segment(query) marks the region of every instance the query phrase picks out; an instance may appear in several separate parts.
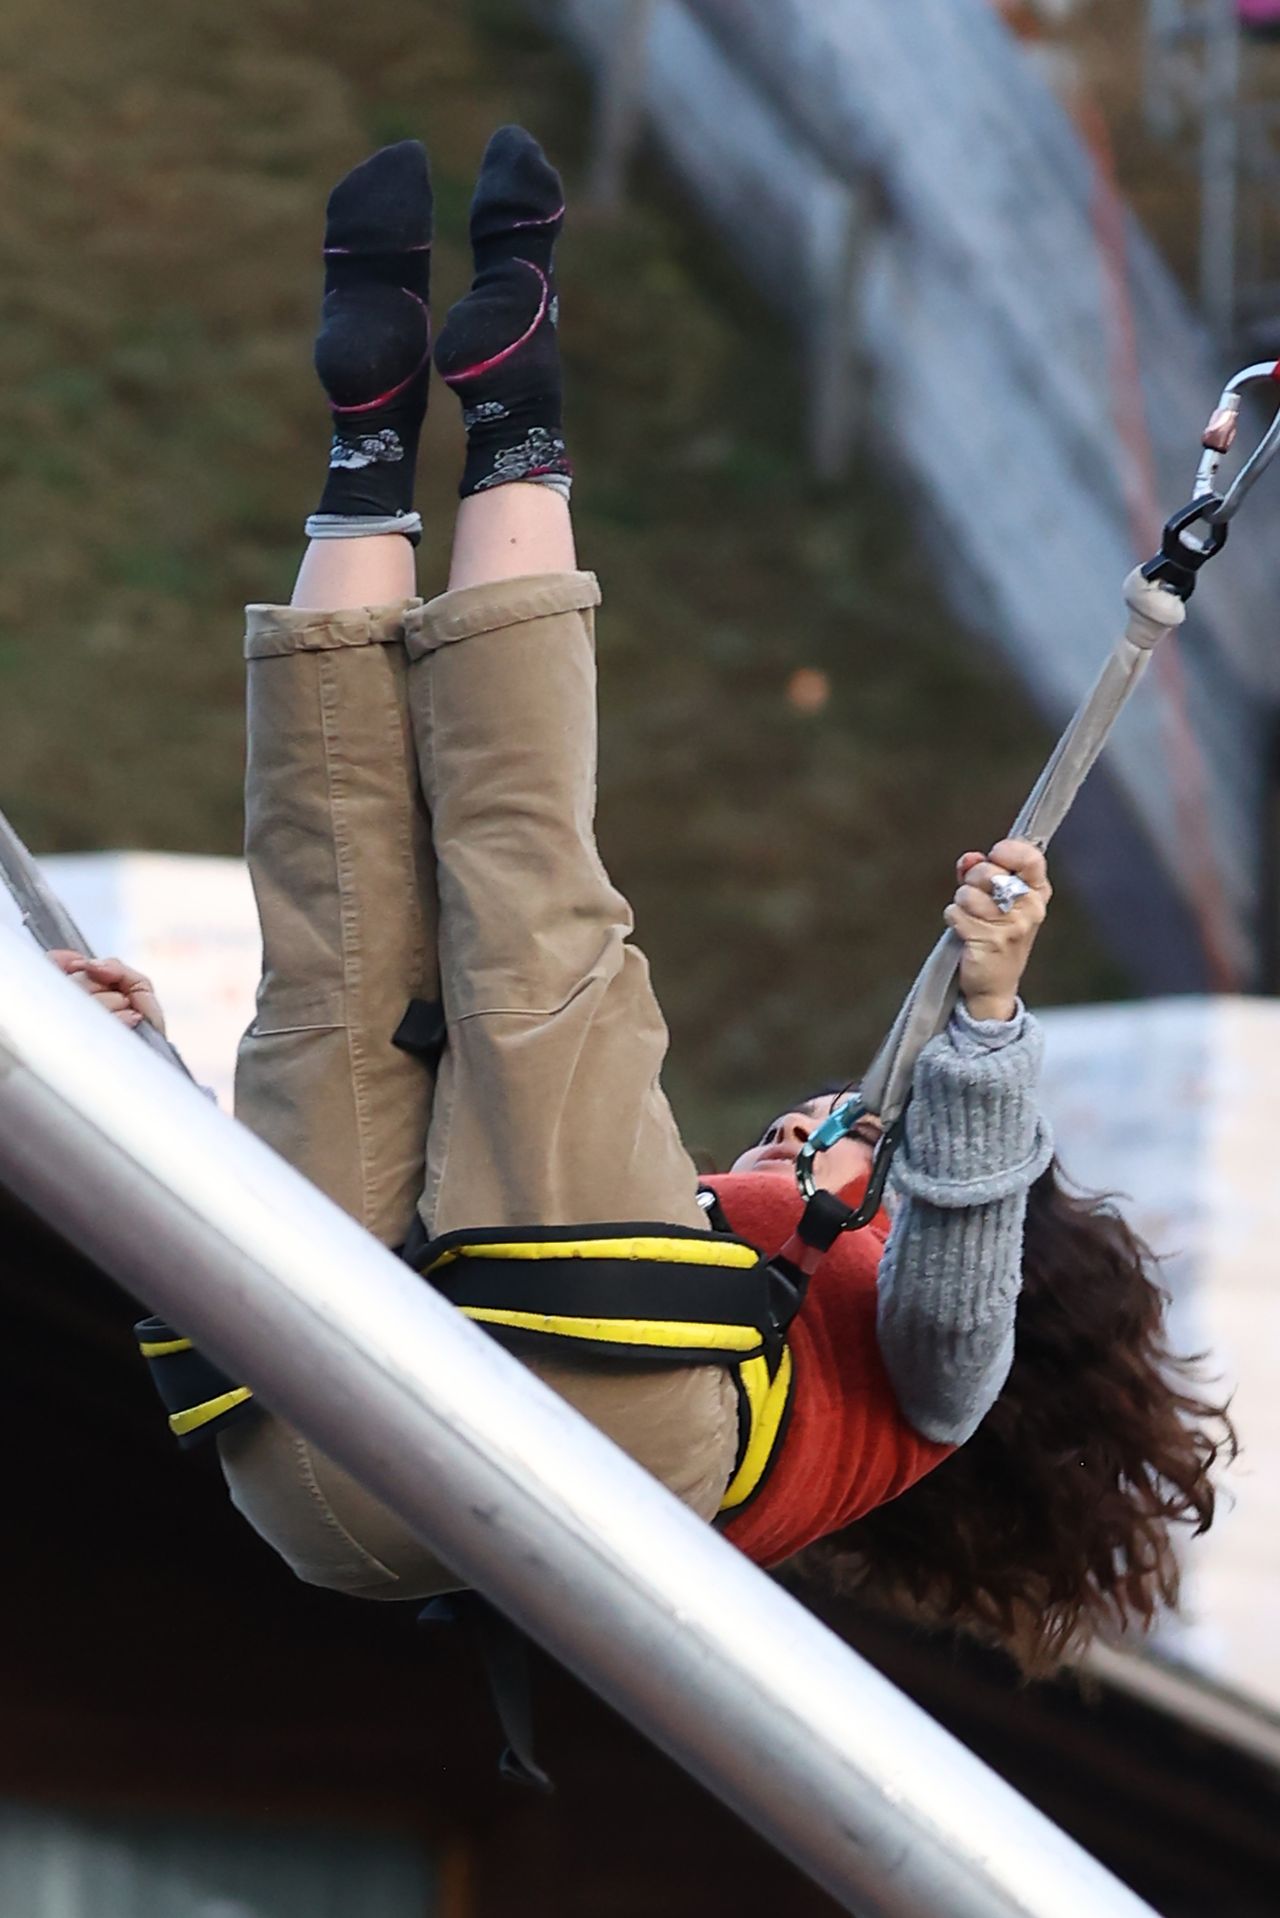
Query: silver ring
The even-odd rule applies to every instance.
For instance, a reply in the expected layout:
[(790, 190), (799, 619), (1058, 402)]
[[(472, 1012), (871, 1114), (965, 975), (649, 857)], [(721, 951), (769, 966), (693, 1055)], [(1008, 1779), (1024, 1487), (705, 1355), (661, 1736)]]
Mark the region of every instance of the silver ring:
[(998, 910), (1003, 914), (1009, 914), (1017, 902), (1031, 892), (1031, 887), (1017, 875), (1006, 873), (997, 873), (990, 882), (991, 895)]

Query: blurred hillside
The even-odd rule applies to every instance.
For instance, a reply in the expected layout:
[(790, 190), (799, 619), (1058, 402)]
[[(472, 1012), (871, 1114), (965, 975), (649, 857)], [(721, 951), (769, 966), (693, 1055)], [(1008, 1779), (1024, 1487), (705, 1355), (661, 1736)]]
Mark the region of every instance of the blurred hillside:
[[(373, 144), (415, 133), (432, 145), (439, 211), (435, 298), (440, 309), (465, 285), (465, 224), (472, 174), (491, 125), (515, 117), (532, 124), (575, 185), (583, 170), (589, 105), (577, 70), (528, 26), (517, 0), (341, 7), (298, 0), (243, 0), (233, 9), (11, 0), (0, 18), (0, 345), (8, 375), (8, 421), (0, 450), (0, 804), (38, 851), (123, 846), (231, 852), (240, 841), (241, 601), (287, 597), (304, 517), (321, 485), (327, 423), (309, 367), (322, 201), (334, 178)], [(1016, 694), (939, 612), (922, 616), (908, 506), (885, 490), (874, 459), (847, 489), (816, 492), (801, 459), (802, 398), (789, 341), (750, 299), (658, 177), (642, 175), (626, 215), (607, 230), (579, 216), (563, 245), (564, 326), (583, 560), (605, 577), (601, 836), (606, 858), (633, 898), (675, 1038), (670, 1087), (691, 1135), (720, 1155), (778, 1099), (864, 1062), (937, 926), (955, 853), (1002, 831), (1049, 743)], [(1115, 996), (1121, 986), (1069, 899), (1061, 899), (1031, 986), (1040, 1001)], [(423, 591), (437, 590), (461, 441), (454, 403), (436, 391), (425, 448)]]

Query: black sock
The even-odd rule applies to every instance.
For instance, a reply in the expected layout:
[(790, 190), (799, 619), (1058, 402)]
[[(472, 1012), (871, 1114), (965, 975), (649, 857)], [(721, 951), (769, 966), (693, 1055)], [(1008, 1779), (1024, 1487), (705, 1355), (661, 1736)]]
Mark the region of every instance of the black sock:
[(345, 520), (412, 516), (417, 449), (426, 406), (430, 366), (429, 288), (432, 232), (432, 198), (427, 153), (418, 141), (405, 141), (377, 153), (347, 174), (329, 196), (325, 233), (325, 293), (314, 364), (334, 414), (329, 476), (309, 532), (343, 532)]
[(462, 401), (468, 451), (460, 493), (464, 497), (513, 481), (540, 480), (568, 491), (572, 473), (563, 440), (561, 375), (557, 333), (558, 303), (552, 254), (563, 224), (564, 198), (560, 179), (533, 138), (519, 127), (504, 127), (489, 142), (470, 213), (475, 276), (470, 292), (451, 310), (436, 347), (436, 367)]

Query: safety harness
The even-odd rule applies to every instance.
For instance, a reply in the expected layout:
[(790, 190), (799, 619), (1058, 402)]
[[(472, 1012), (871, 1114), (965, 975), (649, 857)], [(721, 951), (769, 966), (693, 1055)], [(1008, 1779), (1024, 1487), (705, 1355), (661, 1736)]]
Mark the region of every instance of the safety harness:
[[(723, 1364), (737, 1386), (739, 1429), (735, 1467), (718, 1511), (722, 1520), (738, 1515), (760, 1491), (781, 1449), (795, 1384), (786, 1332), (804, 1300), (809, 1274), (785, 1255), (766, 1260), (757, 1248), (730, 1232), (714, 1192), (699, 1193), (711, 1230), (650, 1223), (528, 1230), (492, 1229), (410, 1239), (403, 1254), (441, 1295), (515, 1354), (552, 1353), (580, 1363), (673, 1366)], [(459, 1592), (429, 1601), (418, 1617), (425, 1626), (452, 1625), (470, 1638), (483, 1666), (505, 1742), (499, 1769), (509, 1780), (546, 1791), (552, 1787), (534, 1752), (528, 1647), (523, 1635), (476, 1592)], [(233, 1383), (165, 1321), (150, 1317), (135, 1330), (178, 1444), (188, 1448), (208, 1442), (259, 1411), (250, 1388)]]
[[(771, 1259), (729, 1230), (715, 1194), (699, 1194), (711, 1230), (652, 1223), (456, 1232), (405, 1247), (405, 1257), (456, 1308), (516, 1354), (552, 1353), (569, 1360), (669, 1367), (722, 1364), (732, 1373), (739, 1399), (739, 1443), (735, 1467), (720, 1508), (723, 1517), (739, 1513), (760, 1490), (781, 1445), (795, 1377), (786, 1332), (803, 1303), (810, 1274), (791, 1245)], [(138, 1342), (179, 1444), (188, 1449), (207, 1442), (257, 1410), (252, 1391), (220, 1371), (174, 1328), (155, 1317), (136, 1326)], [(829, 1246), (845, 1209), (836, 1203)]]

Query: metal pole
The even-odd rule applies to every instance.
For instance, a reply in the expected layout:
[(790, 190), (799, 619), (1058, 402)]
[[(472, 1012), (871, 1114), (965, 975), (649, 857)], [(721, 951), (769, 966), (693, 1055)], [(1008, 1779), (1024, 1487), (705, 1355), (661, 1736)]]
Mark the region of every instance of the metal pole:
[(1201, 235), (1200, 268), (1202, 309), (1218, 347), (1227, 347), (1234, 333), (1238, 308), (1237, 255), (1239, 180), (1240, 28), (1233, 0), (1209, 0), (1205, 23), (1203, 120), (1201, 150)]
[[(92, 949), (62, 901), (41, 874), (34, 859), (3, 813), (0, 811), (0, 879), (10, 893), (35, 941), (46, 951), (58, 949), (73, 950), (92, 958)], [(137, 1028), (136, 1037), (171, 1064), (190, 1076), (177, 1048), (146, 1022)]]
[(1150, 1910), (827, 1631), (251, 1136), (224, 1117), (65, 982), (20, 935), (0, 926), (0, 1181), (351, 1470), (467, 1578), (861, 1918), (1152, 1918)]

